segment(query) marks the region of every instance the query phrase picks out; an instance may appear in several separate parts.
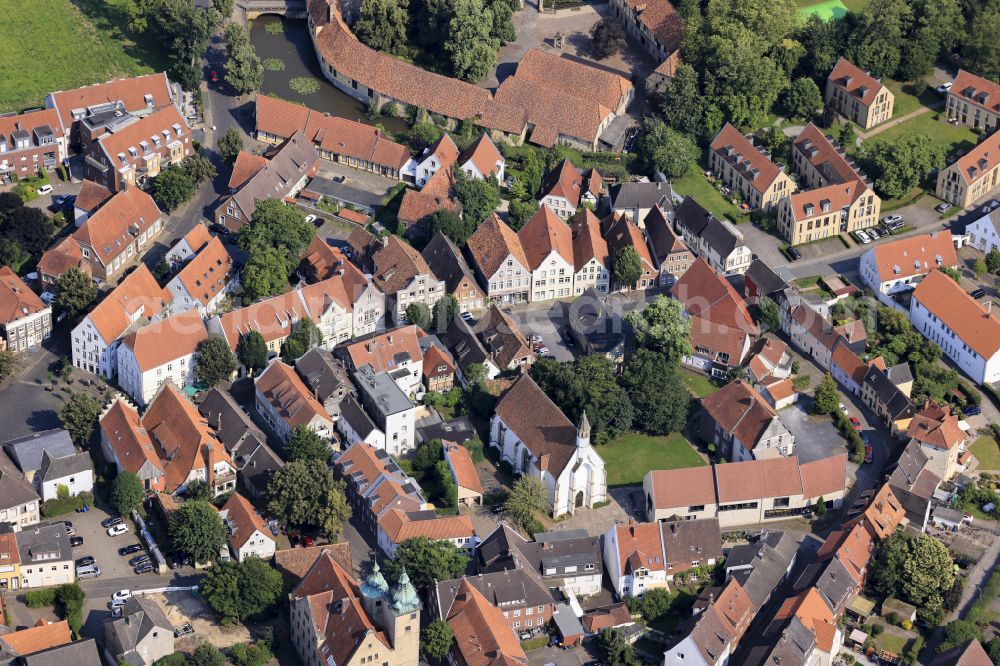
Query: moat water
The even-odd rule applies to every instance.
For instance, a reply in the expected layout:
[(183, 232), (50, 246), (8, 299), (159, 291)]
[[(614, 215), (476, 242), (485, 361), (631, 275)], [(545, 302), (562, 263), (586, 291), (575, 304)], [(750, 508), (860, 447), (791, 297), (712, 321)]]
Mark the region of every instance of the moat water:
[[(266, 15), (252, 21), (250, 36), (257, 53), (261, 60), (272, 58), (281, 60), (284, 64), (283, 71), (269, 71), (265, 69), (262, 90), (266, 94), (273, 94), (281, 98), (301, 103), (315, 110), (373, 125), (380, 124), (387, 130), (394, 133), (406, 131), (407, 125), (404, 120), (396, 118), (381, 118), (374, 121), (365, 117), (365, 108), (361, 103), (332, 85), (324, 77), (309, 34), (307, 22), (303, 20), (290, 20), (271, 15)], [(289, 82), (296, 77), (306, 77), (314, 79), (321, 84), (318, 92), (306, 94), (298, 93), (289, 86)], [(279, 32), (268, 32), (268, 24), (280, 24), (283, 29)]]

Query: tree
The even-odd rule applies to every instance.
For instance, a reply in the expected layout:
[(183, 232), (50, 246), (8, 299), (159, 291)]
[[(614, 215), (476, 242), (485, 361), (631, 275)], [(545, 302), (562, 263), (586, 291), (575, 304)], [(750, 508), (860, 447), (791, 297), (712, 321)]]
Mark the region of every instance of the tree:
[(777, 304), (770, 298), (766, 296), (760, 296), (755, 304), (756, 316), (756, 320), (762, 331), (771, 331), (776, 332), (781, 330), (781, 322), (780, 313)]
[(12, 191), (6, 191), (4, 192), (0, 192), (0, 221), (8, 213), (18, 208), (23, 207), (24, 203), (18, 195)]
[(499, 41), (500, 45), (516, 41), (517, 37), (512, 18), (515, 8), (514, 4), (509, 0), (487, 0), (485, 8), (492, 17), (491, 36)]
[(266, 342), (261, 334), (255, 330), (251, 330), (248, 334), (242, 337), (238, 346), (238, 356), (239, 360), (251, 373), (265, 367), (268, 355), (268, 350)]
[(13, 372), (15, 367), (15, 357), (13, 352), (7, 349), (0, 349), (0, 380), (10, 376)]
[(188, 483), (184, 491), (184, 496), (186, 501), (211, 501), (212, 497), (212, 493), (211, 489), (207, 483), (200, 479), (194, 479)]
[(243, 149), (244, 145), (243, 138), (240, 130), (234, 127), (229, 127), (225, 132), (219, 141), (218, 146), (219, 153), (226, 162), (233, 162)]
[(641, 606), (641, 611), (643, 618), (650, 622), (658, 620), (669, 612), (673, 598), (669, 590), (664, 588), (647, 589), (643, 596)]
[(983, 637), (982, 631), (973, 623), (963, 620), (958, 619), (950, 622), (945, 626), (944, 631), (943, 639), (937, 648), (937, 652), (943, 652), (955, 647), (962, 645), (972, 640), (982, 641)]
[[(471, 225), (468, 235), (488, 216), (495, 210), (499, 203), (500, 198), (498, 185), (494, 179), (480, 179), (469, 177), (459, 168), (452, 171), (455, 178), (455, 193), (463, 209), (463, 217), (467, 225)], [(462, 245), (467, 237), (461, 243), (453, 237), (456, 244)]]
[(225, 339), (217, 335), (212, 335), (198, 343), (197, 349), (197, 358), (195, 370), (196, 379), (207, 386), (212, 387), (231, 378), (238, 366), (237, 358), (233, 353)]
[(51, 219), (39, 208), (23, 206), (8, 212), (4, 217), (0, 232), (5, 238), (15, 242), (23, 252), (29, 255), (39, 255), (47, 246), (54, 232), (54, 225)]
[(733, 24), (727, 30), (728, 34), (716, 34), (709, 38), (706, 51), (705, 84), (706, 97), (721, 111), (723, 116), (735, 125), (761, 125), (783, 89), (788, 86), (788, 77), (781, 65), (762, 48), (761, 35), (748, 26)]
[(439, 334), (443, 334), (459, 314), (461, 309), (457, 298), (451, 294), (444, 294), (435, 304), (433, 309), (434, 313), (434, 323), (435, 331)]
[(539, 360), (532, 368), (531, 375), (541, 388), (572, 421), (580, 422), (584, 410), (592, 426), (592, 442), (601, 444), (621, 435), (632, 427), (634, 412), (626, 391), (616, 382), (616, 370), (612, 362), (604, 355), (591, 355), (578, 358), (571, 364), (564, 364), (548, 359)]
[(330, 445), (318, 434), (302, 423), (293, 428), (287, 445), (288, 459), (292, 461), (317, 460), (325, 463), (329, 461), (331, 453)]
[(2, 238), (0, 241), (0, 265), (4, 265), (9, 267), (15, 272), (20, 274), (33, 258), (25, 252), (17, 242), (8, 238)]
[(362, 42), (377, 50), (392, 52), (397, 52), (406, 45), (409, 1), (405, 0), (361, 0), (358, 12), (358, 17), (353, 27), (354, 32)]
[(609, 666), (637, 666), (641, 663), (635, 655), (633, 647), (625, 638), (620, 629), (612, 629), (604, 628), (598, 636), (598, 647), (605, 658), (603, 663)]
[(508, 225), (515, 231), (519, 231), (530, 218), (537, 212), (539, 205), (536, 200), (521, 200), (515, 199), (510, 202), (508, 210)]
[(626, 288), (634, 288), (642, 274), (642, 267), (641, 260), (635, 248), (629, 244), (618, 251), (613, 260), (613, 273), (619, 284)]
[(446, 460), (441, 460), (436, 464), (435, 469), (438, 485), (441, 491), (439, 496), (443, 505), (458, 508), (458, 495), (457, 486), (451, 472), (451, 468)]
[(902, 136), (892, 141), (865, 142), (862, 146), (859, 157), (869, 165), (869, 172), (875, 174), (875, 188), (886, 197), (897, 198), (906, 194), (919, 185), (922, 178), (933, 170), (944, 166), (945, 150), (928, 136), (916, 134)]
[(492, 35), (493, 19), (491, 12), (484, 8), (482, 0), (453, 0), (452, 5), (452, 16), (448, 30), (448, 37), (444, 44), (444, 51), (449, 60), (452, 72), (456, 77), (469, 82), (477, 82), (485, 76), (496, 63), (496, 54), (500, 47), (500, 40)]
[(812, 79), (805, 77), (795, 79), (782, 95), (782, 105), (789, 118), (800, 118), (810, 121), (823, 106), (823, 98), (817, 85)]
[(390, 578), (396, 580), (404, 569), (413, 584), (420, 592), (436, 580), (448, 580), (460, 577), (464, 574), (468, 561), (465, 551), (450, 541), (433, 541), (425, 537), (417, 537), (404, 540), (397, 548), (394, 560), (385, 560), (383, 564), (385, 571)]
[(896, 75), (903, 80), (917, 80), (931, 73), (935, 61), (950, 54), (958, 41), (963, 36), (965, 22), (959, 0), (917, 0), (911, 4), (914, 12), (914, 24), (909, 38), (904, 41), (900, 64)]
[(928, 535), (923, 534), (910, 541), (909, 555), (903, 563), (901, 590), (907, 600), (918, 607), (918, 613), (926, 620), (935, 619), (943, 615), (943, 604), (942, 595), (952, 586), (954, 578), (952, 558), (947, 548), (943, 543)]
[(232, 14), (235, 4), (235, 0), (213, 0), (213, 6), (218, 13), (224, 18), (228, 18)]
[(187, 659), (188, 666), (226, 666), (226, 660), (218, 648), (208, 643), (201, 643)]
[(274, 658), (269, 646), (262, 641), (258, 641), (252, 644), (240, 643), (236, 643), (230, 646), (230, 656), (235, 666), (263, 666)]
[(71, 318), (86, 308), (96, 299), (97, 293), (96, 285), (90, 277), (78, 267), (73, 266), (60, 276), (56, 282), (56, 308)]
[(856, 136), (854, 132), (853, 126), (851, 122), (846, 122), (840, 125), (836, 133), (836, 139), (839, 144), (846, 149), (847, 148), (856, 145)]
[(940, 266), (939, 269), (942, 273), (953, 279), (956, 283), (961, 284), (961, 272), (956, 268), (949, 266)]
[(991, 661), (995, 666), (1000, 665), (1000, 636), (996, 636), (987, 643), (986, 648)]
[(279, 601), (284, 585), (281, 573), (267, 563), (256, 557), (251, 557), (241, 562), (233, 561), (217, 563), (209, 568), (199, 587), (201, 593), (222, 624), (227, 625), (243, 622), (247, 619), (262, 614)]
[(431, 315), (430, 310), (426, 304), (419, 302), (412, 302), (406, 307), (405, 312), (406, 320), (411, 323), (415, 324), (425, 331), (431, 329)]
[(200, 185), (203, 181), (213, 179), (217, 174), (215, 167), (209, 159), (199, 154), (193, 154), (184, 159), (183, 163), (183, 168), (185, 172), (191, 179), (195, 185)]
[(692, 138), (668, 127), (662, 120), (654, 117), (644, 119), (643, 127), (636, 148), (646, 172), (650, 174), (663, 173), (668, 179), (673, 180), (683, 177), (698, 159), (699, 151)]
[(821, 495), (816, 501), (813, 509), (814, 513), (818, 518), (822, 518), (826, 513), (827, 508), (825, 499)]
[(152, 179), (152, 195), (160, 209), (170, 212), (194, 196), (196, 188), (193, 180), (182, 167), (171, 165), (164, 169)]
[(294, 364), (295, 360), (321, 343), (322, 339), (322, 332), (310, 318), (306, 317), (301, 319), (296, 323), (292, 332), (282, 345), (281, 352), (282, 359), (290, 365)]
[(471, 217), (464, 218), (454, 211), (446, 209), (441, 209), (431, 214), (428, 219), (428, 223), (433, 234), (439, 232), (444, 234), (459, 246), (463, 246), (475, 229), (476, 224)]
[(122, 471), (115, 478), (111, 486), (109, 501), (113, 508), (122, 516), (128, 516), (132, 510), (140, 507), (145, 494), (145, 490), (142, 482), (136, 474), (128, 471)]
[(417, 447), (412, 462), (414, 469), (419, 471), (428, 472), (434, 469), (437, 463), (443, 459), (442, 444), (441, 440), (437, 439), (433, 439), (424, 442)]
[(621, 52), (626, 47), (627, 37), (621, 22), (611, 17), (605, 17), (595, 24), (590, 30), (591, 42), (590, 50), (592, 57), (596, 60), (602, 60), (610, 56)]
[(980, 277), (986, 273), (988, 269), (986, 262), (981, 258), (977, 258), (974, 263), (973, 270), (977, 277)]
[(522, 475), (515, 480), (508, 496), (503, 505), (503, 510), (512, 520), (526, 529), (535, 519), (533, 515), (537, 512), (547, 513), (549, 509), (549, 496), (548, 491), (538, 477), (527, 475)]
[(216, 510), (207, 501), (185, 501), (172, 515), (168, 524), (168, 532), (175, 549), (188, 554), (197, 562), (207, 563), (213, 562), (218, 558), (220, 550), (226, 543), (226, 528)]
[(689, 64), (683, 63), (678, 66), (674, 76), (666, 90), (661, 108), (663, 119), (667, 126), (694, 139), (707, 139), (704, 124), (705, 102), (697, 71)]
[(74, 443), (83, 448), (87, 448), (94, 430), (94, 426), (101, 411), (102, 402), (86, 393), (74, 391), (70, 393), (69, 398), (60, 412), (60, 420), (63, 426), (69, 433)]
[(666, 356), (648, 349), (640, 348), (629, 359), (619, 380), (628, 395), (636, 414), (642, 415), (637, 424), (642, 430), (655, 435), (665, 435), (669, 433), (682, 431), (687, 424), (690, 395), (676, 369)]
[(664, 355), (672, 365), (676, 365), (682, 357), (691, 354), (690, 339), (690, 321), (684, 313), (684, 306), (678, 301), (659, 294), (651, 304), (647, 305), (642, 311), (626, 314), (626, 320), (633, 329), (637, 345)]
[(239, 95), (247, 94), (260, 88), (263, 82), (263, 65), (250, 41), (247, 29), (238, 23), (231, 23), (226, 26), (225, 37), (227, 58), (226, 63), (226, 82), (230, 84)]
[(292, 274), (298, 265), (303, 251), (307, 248), (315, 233), (315, 228), (305, 220), (304, 215), (292, 206), (287, 206), (279, 199), (267, 199), (258, 202), (249, 224), (245, 225), (240, 231), (237, 242), (238, 246), (249, 254), (252, 262), (255, 254), (269, 250), (276, 250), (284, 263), (285, 277)]
[(435, 660), (443, 660), (449, 652), (454, 638), (454, 634), (449, 624), (445, 621), (436, 619), (425, 628), (422, 633), (420, 643), (421, 649), (425, 657)]
[(995, 26), (1000, 24), (1000, 2), (988, 2), (974, 19), (968, 23), (968, 32), (964, 40), (963, 49), (966, 57), (964, 63), (969, 69), (978, 75), (995, 81), (1000, 80), (1000, 43), (996, 38)]
[(284, 254), (276, 248), (263, 248), (254, 251), (250, 256), (241, 274), (241, 282), (244, 300), (250, 302), (282, 293), (288, 288), (288, 272)]
[(344, 493), (345, 486), (342, 481), (335, 481), (326, 463), (316, 460), (291, 461), (273, 474), (266, 488), (268, 511), (293, 526), (314, 526), (320, 528), (331, 541), (343, 532), (343, 523), (351, 517), (351, 510)]
[(992, 249), (986, 254), (986, 265), (990, 273), (1000, 273), (1000, 250)]
[(837, 410), (840, 401), (836, 383), (830, 373), (826, 373), (821, 380), (815, 391), (814, 401), (810, 411), (814, 414), (831, 414)]
[(912, 24), (913, 16), (912, 11), (906, 0), (872, 0), (855, 18), (850, 37), (846, 56), (859, 67), (870, 72), (877, 78), (885, 78), (893, 76), (899, 67), (905, 39)]

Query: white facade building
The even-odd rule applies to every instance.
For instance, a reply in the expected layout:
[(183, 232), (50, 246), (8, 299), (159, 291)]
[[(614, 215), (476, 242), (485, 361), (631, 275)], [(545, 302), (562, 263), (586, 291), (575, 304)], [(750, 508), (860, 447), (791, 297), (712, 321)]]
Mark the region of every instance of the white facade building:
[(896, 240), (875, 246), (863, 254), (859, 261), (859, 274), (865, 285), (872, 289), (882, 303), (891, 307), (896, 307), (890, 295), (911, 290), (929, 271), (946, 266), (956, 268), (958, 261), (952, 235), (948, 230)]
[(968, 224), (965, 233), (968, 237), (968, 243), (985, 254), (993, 250), (1000, 250), (1000, 211), (995, 210)]
[(189, 310), (141, 328), (125, 337), (118, 351), (118, 381), (120, 388), (142, 406), (147, 405), (165, 382), (170, 381), (179, 388), (194, 384), (196, 379), (195, 372), (198, 345), (208, 337), (207, 330), (198, 310)]

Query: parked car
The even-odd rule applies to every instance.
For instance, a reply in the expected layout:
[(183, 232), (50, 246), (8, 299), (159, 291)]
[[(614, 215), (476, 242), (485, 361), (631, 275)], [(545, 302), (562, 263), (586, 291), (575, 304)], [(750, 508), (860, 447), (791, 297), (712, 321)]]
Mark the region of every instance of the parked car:
[(114, 600), (120, 599), (126, 602), (132, 596), (132, 592), (128, 589), (123, 589), (113, 593), (112, 598)]
[(153, 572), (155, 567), (150, 563), (146, 563), (141, 565), (134, 568), (134, 572), (136, 575), (140, 575)]
[(952, 88), (953, 82), (949, 81), (941, 84), (936, 89), (937, 92), (941, 94), (947, 94), (950, 90)]
[(470, 312), (466, 311), (461, 313), (461, 318), (467, 322), (469, 322), (473, 320), (473, 316)]
[(871, 444), (867, 444), (865, 448), (865, 457), (864, 462), (869, 464), (873, 462), (873, 448)]
[(63, 521), (66, 531), (69, 536), (75, 535), (76, 531), (74, 527), (72, 522), (67, 520), (68, 521)]
[[(315, 224), (318, 218), (316, 214), (308, 214), (304, 219), (304, 221), (311, 224)], [(316, 226), (322, 226), (322, 221), (321, 219)]]
[(131, 558), (128, 562), (130, 566), (135, 566), (145, 561), (150, 561), (150, 556), (144, 553)]
[(77, 579), (83, 579), (98, 578), (102, 573), (101, 569), (94, 564), (81, 567), (76, 569), (76, 575)]
[(982, 298), (987, 294), (983, 288), (978, 288), (969, 292), (969, 295), (973, 298), (978, 300)]
[(122, 608), (126, 604), (127, 600), (125, 599), (118, 599), (112, 598), (108, 603), (109, 609), (113, 610)]
[(848, 417), (849, 413), (847, 407), (841, 401), (838, 406), (839, 411), (844, 415)]
[(881, 220), (882, 223), (888, 226), (888, 225), (902, 221), (902, 216), (898, 214), (891, 214), (883, 217)]
[(210, 73), (210, 78), (211, 82), (216, 83), (219, 81), (218, 71), (212, 70)]
[(793, 247), (788, 248), (788, 253), (792, 260), (799, 260), (802, 256), (800, 251)]
[(177, 638), (193, 633), (193, 627), (189, 622), (174, 628), (174, 632), (175, 638)]
[(120, 523), (108, 528), (107, 532), (108, 536), (113, 537), (130, 532), (128, 526)]
[(897, 221), (885, 224), (890, 231), (895, 231), (904, 227), (904, 222), (901, 220), (897, 220)]
[(878, 228), (870, 228), (865, 230), (867, 235), (874, 240), (880, 239), (881, 235), (877, 229)]
[(137, 543), (120, 548), (119, 548), (118, 552), (120, 556), (130, 555), (131, 554), (136, 553), (142, 550), (142, 546)]
[(51, 193), (53, 191), (53, 187), (49, 184), (45, 184), (37, 189), (37, 194), (40, 196), (44, 196)]
[(311, 536), (305, 535), (301, 537), (302, 546), (308, 548), (313, 547), (315, 544), (314, 540)]
[(95, 562), (95, 558), (88, 555), (77, 559), (75, 563), (77, 567), (82, 567), (96, 563)]
[(972, 404), (965, 406), (962, 410), (963, 415), (968, 416), (973, 416), (980, 415), (982, 412), (981, 408), (977, 405)]
[(871, 239), (864, 231), (860, 231), (860, 230), (855, 232), (857, 239), (863, 244), (867, 244), (871, 243)]
[(115, 516), (104, 519), (101, 523), (102, 528), (108, 528), (119, 524), (123, 522), (123, 518), (120, 516)]
[(858, 418), (854, 416), (851, 416), (850, 419), (851, 424), (855, 431), (861, 432), (862, 426)]
[(939, 214), (943, 214), (951, 208), (951, 204), (946, 203), (942, 203), (935, 207), (935, 211), (939, 213)]
[(70, 537), (70, 543), (71, 547), (77, 547), (83, 544), (84, 541), (82, 537), (76, 536)]

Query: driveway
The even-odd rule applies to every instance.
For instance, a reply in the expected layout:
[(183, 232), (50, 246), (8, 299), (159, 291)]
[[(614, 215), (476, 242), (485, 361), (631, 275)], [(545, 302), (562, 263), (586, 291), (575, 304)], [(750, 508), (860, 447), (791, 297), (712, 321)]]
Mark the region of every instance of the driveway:
[(561, 649), (557, 647), (547, 647), (531, 651), (526, 654), (532, 666), (540, 666), (550, 664), (558, 666), (580, 666), (594, 661), (601, 663), (601, 655), (597, 648), (597, 640), (590, 640), (571, 649)]
[(818, 417), (810, 415), (808, 411), (812, 404), (812, 395), (800, 394), (799, 400), (794, 404), (780, 411), (779, 415), (782, 422), (795, 438), (794, 453), (801, 462), (811, 462), (845, 452), (845, 441), (834, 426), (829, 417)]

